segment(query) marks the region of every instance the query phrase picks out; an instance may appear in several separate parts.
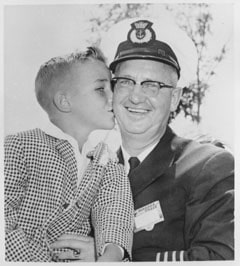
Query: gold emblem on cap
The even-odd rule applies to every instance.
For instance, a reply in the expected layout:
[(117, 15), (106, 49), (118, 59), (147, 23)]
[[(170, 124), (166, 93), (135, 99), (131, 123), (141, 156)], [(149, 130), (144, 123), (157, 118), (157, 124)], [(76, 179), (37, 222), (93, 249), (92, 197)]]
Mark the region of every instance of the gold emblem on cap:
[(138, 21), (131, 24), (131, 28), (132, 27), (128, 34), (128, 39), (133, 43), (139, 43), (139, 44), (143, 43), (147, 43), (154, 39), (155, 37), (154, 31), (151, 29), (152, 23), (146, 20), (142, 21)]

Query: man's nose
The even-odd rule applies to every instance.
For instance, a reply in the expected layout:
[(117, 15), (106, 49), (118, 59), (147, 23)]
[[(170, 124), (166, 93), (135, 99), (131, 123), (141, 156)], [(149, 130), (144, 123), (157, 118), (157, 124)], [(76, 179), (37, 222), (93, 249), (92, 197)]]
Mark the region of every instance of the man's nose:
[(142, 91), (141, 85), (139, 84), (135, 84), (133, 88), (132, 89), (129, 94), (129, 98), (133, 103), (137, 103), (145, 101), (145, 97), (146, 99), (145, 95)]

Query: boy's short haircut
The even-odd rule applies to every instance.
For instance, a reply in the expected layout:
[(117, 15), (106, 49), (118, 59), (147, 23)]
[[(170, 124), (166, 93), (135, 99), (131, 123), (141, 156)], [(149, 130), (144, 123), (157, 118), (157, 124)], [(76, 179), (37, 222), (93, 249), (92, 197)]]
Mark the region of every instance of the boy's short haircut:
[(98, 60), (106, 64), (106, 59), (100, 49), (96, 47), (88, 47), (86, 51), (79, 51), (60, 57), (62, 56), (52, 58), (41, 66), (37, 74), (35, 81), (35, 89), (36, 97), (39, 103), (44, 110), (48, 112), (50, 104), (51, 99), (50, 95), (51, 87), (57, 78), (64, 78), (65, 75), (72, 66), (77, 63), (84, 63), (90, 60)]

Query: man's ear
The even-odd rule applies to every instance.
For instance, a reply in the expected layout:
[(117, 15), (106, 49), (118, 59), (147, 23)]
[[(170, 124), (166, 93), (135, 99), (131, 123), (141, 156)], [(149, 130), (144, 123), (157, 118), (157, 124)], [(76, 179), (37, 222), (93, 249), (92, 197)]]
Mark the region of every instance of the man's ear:
[(171, 107), (171, 112), (174, 112), (176, 109), (178, 105), (182, 95), (182, 88), (178, 87), (176, 88), (174, 88), (172, 92)]
[(68, 98), (68, 96), (65, 92), (61, 91), (58, 91), (54, 96), (53, 100), (55, 105), (59, 111), (67, 113), (71, 111), (71, 104)]

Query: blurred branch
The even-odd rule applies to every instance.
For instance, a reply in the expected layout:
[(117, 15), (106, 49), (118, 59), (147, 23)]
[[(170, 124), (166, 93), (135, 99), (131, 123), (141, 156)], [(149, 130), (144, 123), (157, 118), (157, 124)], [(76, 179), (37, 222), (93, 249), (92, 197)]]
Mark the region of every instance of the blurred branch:
[(214, 56), (208, 56), (208, 41), (212, 35), (211, 26), (213, 19), (210, 9), (208, 4), (181, 4), (176, 7), (172, 9), (172, 5), (168, 5), (167, 8), (169, 10), (174, 14), (176, 21), (180, 28), (184, 30), (193, 42), (196, 48), (198, 59), (197, 57), (196, 80), (195, 84), (191, 84), (187, 90), (186, 87), (183, 91), (183, 98), (178, 109), (172, 116), (173, 119), (179, 112), (183, 111), (185, 116), (190, 116), (193, 122), (200, 123), (201, 119), (201, 106), (206, 92), (209, 87), (209, 82), (211, 78), (215, 75), (215, 70), (224, 58), (226, 54), (227, 49), (224, 43), (222, 47)]
[(96, 12), (100, 15), (94, 17), (90, 19), (91, 25), (91, 32), (95, 34), (96, 36), (94, 41), (91, 40), (92, 43), (99, 44), (100, 40), (100, 32), (105, 31), (106, 31), (113, 25), (125, 19), (140, 16), (146, 11), (151, 4), (114, 4), (110, 5), (100, 4), (98, 6), (99, 10), (104, 11), (102, 12)]

